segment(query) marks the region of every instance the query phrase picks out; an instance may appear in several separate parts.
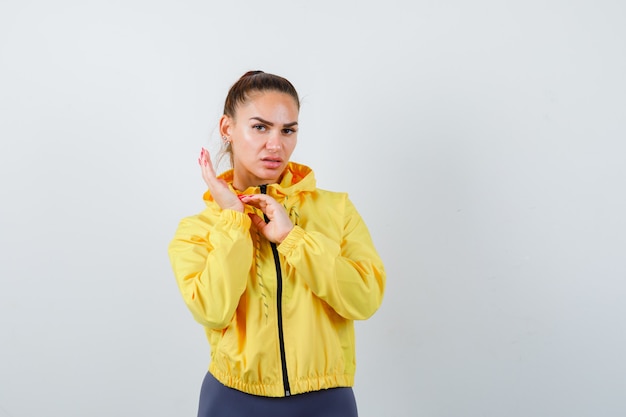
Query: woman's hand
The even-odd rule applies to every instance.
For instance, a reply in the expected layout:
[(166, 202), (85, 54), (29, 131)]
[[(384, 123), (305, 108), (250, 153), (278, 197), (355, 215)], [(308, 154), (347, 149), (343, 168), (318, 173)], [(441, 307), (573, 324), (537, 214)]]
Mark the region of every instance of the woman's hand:
[(249, 213), (250, 218), (257, 229), (271, 242), (279, 244), (285, 239), (294, 226), (283, 206), (270, 196), (263, 194), (254, 194), (250, 195), (240, 195), (239, 199), (244, 203), (260, 209), (270, 221), (267, 223), (259, 216), (253, 213)]
[(243, 204), (239, 199), (236, 194), (232, 192), (225, 181), (217, 178), (217, 177), (212, 164), (209, 153), (205, 148), (202, 148), (201, 154), (198, 160), (202, 171), (202, 176), (213, 198), (222, 209), (229, 209), (241, 212), (243, 212), (244, 208)]

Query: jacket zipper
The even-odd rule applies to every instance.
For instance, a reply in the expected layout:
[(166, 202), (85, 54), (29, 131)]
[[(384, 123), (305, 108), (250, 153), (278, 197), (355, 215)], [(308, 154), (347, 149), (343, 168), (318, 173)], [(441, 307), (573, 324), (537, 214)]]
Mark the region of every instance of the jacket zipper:
[[(282, 314), (282, 275), (279, 256), (276, 244), (272, 242), (270, 242), (273, 255), (277, 277), (277, 308), (278, 324), (279, 342), (284, 391), (285, 391), (285, 397), (290, 396), (290, 389), (288, 377), (284, 341)], [(262, 194), (266, 194), (267, 189), (267, 185), (261, 185), (260, 190)], [(269, 219), (264, 213), (264, 219), (267, 224)]]

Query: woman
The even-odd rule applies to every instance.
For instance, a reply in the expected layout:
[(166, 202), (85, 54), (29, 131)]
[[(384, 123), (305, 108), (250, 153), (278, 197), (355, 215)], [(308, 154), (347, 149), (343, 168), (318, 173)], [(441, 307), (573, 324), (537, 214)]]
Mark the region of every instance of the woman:
[(381, 304), (385, 283), (384, 269), (364, 223), (345, 193), (334, 193), (316, 188), (314, 173), (307, 167), (289, 161), (297, 141), (299, 106), (298, 94), (290, 82), (281, 77), (254, 70), (243, 75), (230, 89), (219, 125), (225, 152), (229, 154), (233, 169), (216, 177), (208, 152), (203, 148), (199, 161), (208, 190), (204, 196), (206, 207), (200, 214), (183, 219), (169, 247), (170, 260), (183, 298), (195, 319), (204, 326), (211, 349), (210, 367), (202, 385), (198, 416), (357, 416), (356, 406), (352, 389), (355, 369), (354, 320), (367, 319)]

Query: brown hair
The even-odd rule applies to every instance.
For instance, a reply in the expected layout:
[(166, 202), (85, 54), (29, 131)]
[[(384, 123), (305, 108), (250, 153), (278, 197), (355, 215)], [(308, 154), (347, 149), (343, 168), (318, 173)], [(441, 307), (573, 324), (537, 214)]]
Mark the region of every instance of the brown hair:
[[(284, 93), (289, 95), (294, 99), (299, 111), (300, 107), (300, 102), (298, 94), (294, 86), (286, 79), (277, 75), (266, 73), (259, 70), (246, 72), (239, 80), (232, 85), (227, 95), (224, 106), (223, 114), (235, 119), (236, 110), (238, 106), (246, 102), (249, 98), (251, 93), (257, 92), (274, 91)], [(219, 161), (228, 153), (231, 165), (233, 167), (233, 157), (231, 143), (225, 142), (218, 158)]]
[(224, 114), (234, 118), (237, 106), (246, 102), (249, 97), (250, 93), (254, 92), (275, 91), (285, 93), (293, 97), (299, 109), (300, 103), (297, 91), (291, 83), (285, 78), (272, 74), (257, 70), (258, 71), (248, 71), (231, 87), (226, 98), (224, 108)]

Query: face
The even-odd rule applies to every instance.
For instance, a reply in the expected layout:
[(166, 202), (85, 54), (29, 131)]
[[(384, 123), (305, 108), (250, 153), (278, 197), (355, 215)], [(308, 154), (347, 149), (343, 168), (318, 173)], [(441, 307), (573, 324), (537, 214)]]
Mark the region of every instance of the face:
[(252, 93), (246, 102), (237, 107), (235, 117), (223, 116), (220, 122), (220, 128), (221, 134), (231, 141), (234, 166), (234, 179), (233, 184), (236, 189), (243, 190), (251, 186), (258, 186), (264, 184), (276, 183), (286, 167), (297, 142), (298, 116), (298, 107), (293, 97), (284, 93), (273, 91)]

